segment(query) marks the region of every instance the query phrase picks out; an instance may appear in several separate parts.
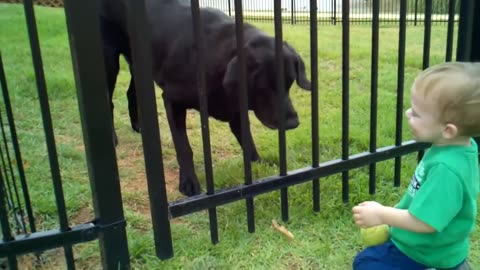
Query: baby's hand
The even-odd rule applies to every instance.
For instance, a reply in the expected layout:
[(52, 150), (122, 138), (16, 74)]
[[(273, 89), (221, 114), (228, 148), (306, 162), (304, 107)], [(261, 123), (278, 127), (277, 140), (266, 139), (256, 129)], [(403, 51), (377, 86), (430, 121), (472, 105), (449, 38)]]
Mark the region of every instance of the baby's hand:
[(384, 206), (379, 203), (372, 201), (367, 201), (359, 204), (352, 209), (353, 213), (353, 217), (357, 225), (363, 228), (366, 228), (379, 225), (384, 224), (382, 214), (385, 208)]

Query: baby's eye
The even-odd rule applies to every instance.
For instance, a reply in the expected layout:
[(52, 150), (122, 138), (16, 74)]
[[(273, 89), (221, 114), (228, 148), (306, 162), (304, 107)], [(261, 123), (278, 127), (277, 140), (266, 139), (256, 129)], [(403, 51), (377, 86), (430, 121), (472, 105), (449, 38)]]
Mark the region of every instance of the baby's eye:
[(412, 108), (411, 112), (411, 116), (414, 117), (419, 117), (419, 116)]

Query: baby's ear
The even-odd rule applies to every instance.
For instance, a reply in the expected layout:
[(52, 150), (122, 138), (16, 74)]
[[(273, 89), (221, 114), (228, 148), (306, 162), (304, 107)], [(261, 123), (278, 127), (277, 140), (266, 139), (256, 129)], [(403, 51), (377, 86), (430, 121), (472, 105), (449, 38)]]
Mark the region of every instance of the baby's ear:
[(452, 139), (456, 137), (457, 137), (458, 133), (458, 129), (456, 125), (450, 123), (446, 125), (443, 131), (443, 137), (447, 139)]

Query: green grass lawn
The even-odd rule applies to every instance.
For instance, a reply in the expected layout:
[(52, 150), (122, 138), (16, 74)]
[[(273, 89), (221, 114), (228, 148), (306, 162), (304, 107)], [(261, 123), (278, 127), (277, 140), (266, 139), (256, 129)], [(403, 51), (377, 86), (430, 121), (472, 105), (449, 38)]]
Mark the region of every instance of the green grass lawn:
[[(131, 258), (133, 269), (349, 269), (354, 256), (361, 248), (358, 229), (351, 218), (351, 207), (364, 200), (376, 200), (387, 205), (394, 205), (402, 195), (416, 164), (416, 154), (403, 157), (402, 184), (400, 188), (393, 188), (393, 161), (378, 163), (377, 180), (377, 195), (368, 195), (368, 168), (350, 171), (350, 203), (344, 204), (341, 199), (341, 181), (338, 175), (321, 179), (321, 213), (312, 212), (311, 183), (304, 184), (289, 188), (290, 221), (281, 223), (296, 236), (292, 242), (271, 227), (271, 219), (281, 220), (279, 192), (273, 192), (255, 197), (256, 232), (250, 235), (247, 231), (245, 203), (241, 201), (217, 208), (220, 244), (214, 245), (210, 242), (208, 216), (206, 211), (171, 220), (175, 257), (163, 262), (155, 257), (140, 135), (131, 131), (126, 100), (126, 89), (130, 79), (127, 66), (123, 63), (114, 99), (116, 130), (120, 141), (117, 152)], [(77, 102), (63, 9), (36, 8), (37, 18), (44, 66), (68, 212), (72, 224), (85, 223), (93, 218), (91, 196), (89, 185)], [(4, 61), (28, 181), (38, 228), (42, 230), (57, 228), (57, 218), (29, 44), (22, 5), (0, 4), (0, 48)], [(341, 157), (341, 25), (335, 26), (319, 26), (319, 59), (320, 156), (322, 162)], [(352, 25), (350, 56), (350, 154), (356, 154), (368, 150), (369, 140), (371, 41), (371, 29), (365, 25)], [(380, 29), (380, 43), (378, 81), (378, 147), (394, 144), (398, 43), (398, 27), (383, 25)], [(242, 151), (226, 124), (211, 119), (210, 123), (213, 163), (216, 188), (229, 187), (243, 183)], [(311, 95), (294, 85), (290, 93), (301, 122), (299, 128), (287, 132), (288, 171), (311, 165)], [(259, 153), (267, 162), (253, 165), (254, 179), (278, 174), (278, 133), (267, 129), (251, 114), (252, 131)], [(161, 99), (157, 98), (168, 195), (171, 201), (182, 197), (177, 190), (178, 167)], [(423, 28), (410, 26), (407, 30), (407, 46), (405, 74), (405, 107), (409, 102), (408, 90), (416, 74), (421, 70), (423, 49)], [(310, 73), (309, 29), (307, 25), (284, 25), (284, 37), (302, 56)], [(199, 114), (193, 111), (188, 114), (187, 126), (192, 147), (195, 154), (196, 167), (203, 189), (205, 187)], [(78, 269), (100, 269), (98, 244), (94, 242), (74, 246)], [(433, 26), (430, 64), (440, 63), (445, 60), (446, 26)], [(60, 249), (44, 253), (47, 260), (46, 269), (65, 269)], [(477, 227), (472, 240), (471, 264), (480, 267), (480, 235)], [(32, 262), (31, 257), (23, 256), (20, 269), (30, 269)], [(273, 35), (273, 23), (255, 25)], [(404, 140), (410, 139), (408, 129), (403, 128)]]

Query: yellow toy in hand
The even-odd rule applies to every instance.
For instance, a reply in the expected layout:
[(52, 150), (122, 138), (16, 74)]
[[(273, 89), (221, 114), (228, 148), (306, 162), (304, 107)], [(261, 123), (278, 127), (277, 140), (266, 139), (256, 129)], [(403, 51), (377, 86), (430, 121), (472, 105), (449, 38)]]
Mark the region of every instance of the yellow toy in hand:
[(389, 240), (390, 236), (389, 227), (388, 225), (378, 225), (380, 226), (376, 226), (368, 228), (361, 228), (360, 231), (361, 238), (362, 242), (366, 247), (378, 245), (382, 244)]

